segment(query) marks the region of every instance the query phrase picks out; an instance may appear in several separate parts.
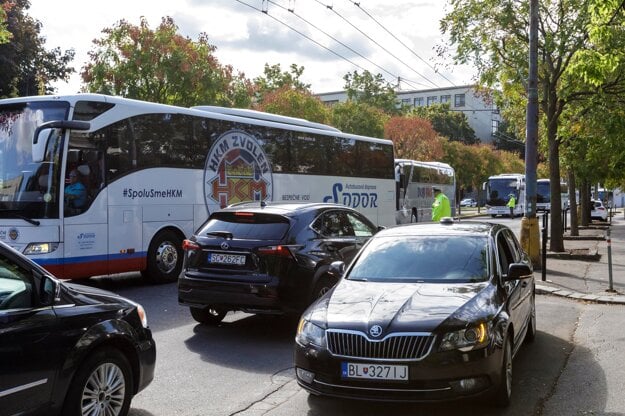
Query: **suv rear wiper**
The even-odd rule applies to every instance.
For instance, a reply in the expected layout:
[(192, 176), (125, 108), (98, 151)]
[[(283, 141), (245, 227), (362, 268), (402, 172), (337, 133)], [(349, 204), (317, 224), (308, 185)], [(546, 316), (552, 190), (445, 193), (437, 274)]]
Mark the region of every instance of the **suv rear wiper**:
[(33, 225), (38, 226), (40, 225), (40, 221), (30, 218), (18, 213), (18, 210), (12, 209), (6, 209), (1, 211), (1, 212), (6, 213), (10, 213), (14, 218), (18, 218), (23, 220)]
[(225, 239), (233, 239), (233, 235), (231, 232), (227, 231), (209, 231), (211, 232), (207, 232), (206, 235), (221, 237)]

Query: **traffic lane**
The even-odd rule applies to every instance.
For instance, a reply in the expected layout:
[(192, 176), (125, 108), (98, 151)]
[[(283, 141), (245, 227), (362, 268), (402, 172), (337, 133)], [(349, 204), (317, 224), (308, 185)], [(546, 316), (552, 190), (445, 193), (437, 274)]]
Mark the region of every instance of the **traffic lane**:
[(287, 380), (292, 380), (293, 345), (298, 318), (287, 318), (246, 314), (241, 312), (230, 312), (218, 327), (199, 325), (191, 316), (187, 307), (180, 306), (177, 302), (177, 288), (175, 283), (152, 285), (146, 285), (137, 272), (109, 277), (99, 277), (77, 282), (123, 294), (144, 306), (156, 342), (157, 354), (155, 377), (152, 383), (133, 399), (129, 416), (194, 415), (227, 415), (244, 409), (280, 388), (286, 379), (281, 375), (286, 369)]
[[(262, 414), (270, 416), (286, 416), (295, 414), (311, 416), (334, 415), (356, 416), (375, 415), (391, 415), (395, 416), (408, 415), (416, 416), (425, 415), (464, 415), (468, 414), (524, 416), (530, 414), (548, 415), (542, 411), (554, 393), (561, 373), (566, 366), (569, 356), (574, 350), (581, 354), (589, 354), (587, 349), (574, 345), (574, 335), (579, 317), (585, 305), (550, 296), (537, 296), (537, 321), (538, 331), (535, 342), (531, 344), (525, 343), (515, 358), (513, 365), (513, 395), (511, 405), (505, 409), (500, 409), (488, 404), (485, 398), (436, 404), (407, 404), (370, 402), (317, 397), (310, 395), (301, 389), (271, 410)], [(601, 367), (594, 360), (585, 360), (584, 364), (588, 372), (594, 375), (599, 386), (605, 386), (605, 376)], [(598, 391), (593, 399), (599, 403), (605, 400)], [(294, 381), (288, 384), (285, 389), (293, 389)], [(242, 415), (252, 415), (257, 413), (245, 411)], [(556, 412), (550, 414), (577, 414)], [(273, 399), (268, 396), (266, 405)]]

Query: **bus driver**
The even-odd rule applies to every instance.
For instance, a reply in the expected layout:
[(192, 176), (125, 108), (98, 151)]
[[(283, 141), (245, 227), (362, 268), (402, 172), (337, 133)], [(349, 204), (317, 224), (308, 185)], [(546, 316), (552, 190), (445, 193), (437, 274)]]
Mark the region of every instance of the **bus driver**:
[(80, 173), (75, 169), (70, 172), (69, 177), (70, 182), (65, 188), (65, 203), (66, 207), (77, 209), (81, 209), (85, 206), (87, 198), (87, 191), (85, 187), (82, 183), (80, 179)]

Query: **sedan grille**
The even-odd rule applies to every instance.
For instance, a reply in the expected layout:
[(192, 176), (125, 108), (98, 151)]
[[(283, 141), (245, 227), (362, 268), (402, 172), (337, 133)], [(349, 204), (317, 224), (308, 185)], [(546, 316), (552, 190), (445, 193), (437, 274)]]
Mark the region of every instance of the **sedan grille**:
[(355, 331), (328, 330), (326, 333), (329, 352), (330, 351), (333, 355), (346, 357), (372, 359), (385, 360), (420, 360), (426, 357), (430, 351), (435, 337), (428, 333), (402, 333), (390, 334), (380, 340), (371, 340), (363, 333)]

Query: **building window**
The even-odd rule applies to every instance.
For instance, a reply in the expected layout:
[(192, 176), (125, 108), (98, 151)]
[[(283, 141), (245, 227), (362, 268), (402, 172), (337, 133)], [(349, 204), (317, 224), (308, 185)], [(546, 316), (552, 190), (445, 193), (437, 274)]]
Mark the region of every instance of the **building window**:
[(422, 97), (416, 97), (418, 98), (414, 98), (414, 106), (417, 107), (424, 106), (424, 98)]
[(499, 130), (499, 120), (492, 120), (492, 124), (491, 131), (492, 134), (496, 134)]
[(454, 99), (455, 97), (454, 106), (457, 107), (464, 107), (465, 105), (465, 94), (455, 94)]
[(402, 106), (402, 107), (406, 106), (410, 106), (411, 104), (411, 100), (410, 98), (406, 98), (401, 100)]
[(339, 100), (329, 100), (327, 101), (323, 101), (323, 105), (324, 104), (329, 107), (332, 107), (338, 104), (339, 104)]
[(438, 97), (436, 96), (431, 96), (427, 97), (427, 105), (429, 106), (437, 103), (438, 101)]
[(450, 103), (451, 99), (451, 95), (443, 95), (440, 97), (440, 101), (442, 104), (446, 103)]

